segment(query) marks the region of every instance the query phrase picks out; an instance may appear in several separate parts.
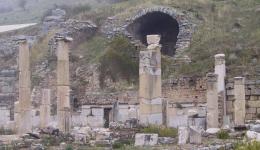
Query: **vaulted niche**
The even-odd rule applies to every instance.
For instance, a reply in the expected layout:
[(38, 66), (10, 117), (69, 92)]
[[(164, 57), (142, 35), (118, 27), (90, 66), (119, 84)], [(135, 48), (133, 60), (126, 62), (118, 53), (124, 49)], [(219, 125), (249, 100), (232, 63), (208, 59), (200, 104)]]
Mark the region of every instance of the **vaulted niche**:
[(179, 25), (177, 21), (171, 16), (165, 13), (157, 11), (153, 12), (150, 12), (138, 18), (131, 24), (127, 27), (128, 32), (132, 34), (134, 38), (139, 40), (145, 45), (147, 45), (146, 36), (149, 35), (153, 34), (157, 34), (161, 35), (161, 39), (162, 51), (163, 54), (171, 56), (174, 56), (175, 52), (175, 47), (177, 40), (177, 39), (179, 32)]

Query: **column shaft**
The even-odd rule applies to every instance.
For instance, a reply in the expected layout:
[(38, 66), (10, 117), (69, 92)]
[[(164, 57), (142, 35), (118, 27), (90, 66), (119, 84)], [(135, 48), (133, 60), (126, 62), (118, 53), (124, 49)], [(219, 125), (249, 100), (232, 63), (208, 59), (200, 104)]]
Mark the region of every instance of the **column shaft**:
[(161, 51), (161, 46), (159, 45), (160, 37), (156, 35), (152, 35), (147, 37), (147, 40), (149, 45), (146, 51), (141, 51), (140, 54), (139, 76), (139, 94), (140, 110), (140, 114), (139, 118), (141, 123), (146, 125), (151, 124), (156, 124), (161, 125), (162, 123), (162, 105), (161, 84), (161, 54), (160, 49)]
[(218, 100), (218, 96), (217, 81), (218, 75), (211, 73), (210, 72), (207, 76), (207, 128), (218, 128), (219, 126), (219, 121), (218, 116), (219, 118)]
[(246, 104), (245, 97), (245, 79), (242, 77), (236, 77), (234, 80), (234, 95), (235, 99), (234, 104), (234, 124), (237, 126), (246, 124), (245, 123), (245, 119), (246, 109), (245, 102)]
[(19, 41), (19, 88), (19, 113), (18, 115), (19, 119), (17, 120), (18, 134), (24, 134), (30, 132), (31, 132), (32, 128), (31, 115), (31, 82), (30, 75), (31, 77), (30, 66), (30, 53), (29, 46), (26, 40), (21, 40), (23, 41)]
[(46, 128), (48, 125), (50, 121), (50, 117), (51, 105), (50, 101), (51, 97), (51, 93), (50, 89), (43, 89), (42, 92), (42, 100), (40, 108), (40, 124), (41, 128)]
[(64, 132), (67, 133), (69, 132), (71, 123), (70, 124), (71, 119), (70, 110), (70, 90), (69, 71), (69, 51), (68, 42), (70, 42), (65, 39), (67, 38), (58, 38), (57, 41), (58, 41), (57, 56), (57, 109), (58, 125), (59, 129)]

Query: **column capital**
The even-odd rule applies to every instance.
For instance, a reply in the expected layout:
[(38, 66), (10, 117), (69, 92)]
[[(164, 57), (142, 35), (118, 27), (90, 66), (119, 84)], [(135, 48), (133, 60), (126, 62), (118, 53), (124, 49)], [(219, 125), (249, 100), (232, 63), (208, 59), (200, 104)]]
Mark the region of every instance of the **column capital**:
[(147, 42), (148, 46), (147, 49), (150, 50), (156, 50), (160, 51), (161, 50), (160, 39), (161, 41), (161, 36), (159, 35), (147, 35)]
[(243, 77), (235, 77), (234, 80), (234, 84), (237, 85), (244, 85), (245, 83), (245, 78)]
[(154, 44), (159, 45), (160, 39), (161, 41), (161, 36), (159, 35), (147, 35), (147, 44), (150, 45)]
[(215, 55), (215, 65), (220, 65), (225, 64), (225, 54), (219, 54)]

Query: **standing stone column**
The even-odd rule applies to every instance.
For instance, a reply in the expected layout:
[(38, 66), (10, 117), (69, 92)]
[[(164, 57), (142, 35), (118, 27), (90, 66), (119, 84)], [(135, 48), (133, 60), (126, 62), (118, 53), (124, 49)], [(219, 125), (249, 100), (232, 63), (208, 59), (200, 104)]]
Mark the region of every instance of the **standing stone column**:
[(46, 128), (48, 125), (50, 121), (50, 113), (51, 105), (50, 101), (51, 97), (51, 93), (50, 89), (43, 89), (42, 92), (42, 99), (40, 109), (40, 127), (42, 128)]
[(147, 38), (148, 47), (146, 51), (141, 51), (140, 54), (139, 76), (139, 93), (140, 111), (139, 120), (140, 118), (140, 123), (146, 125), (150, 124), (154, 124), (161, 125), (162, 123), (162, 106), (161, 85), (161, 45), (159, 45), (160, 40), (160, 36), (158, 35), (148, 35)]
[(18, 60), (19, 64), (19, 99), (19, 113), (18, 117), (19, 117), (17, 126), (18, 128), (18, 134), (22, 135), (23, 134), (30, 132), (31, 132), (32, 128), (31, 113), (31, 82), (30, 75), (31, 77), (30, 64), (30, 53), (29, 46), (26, 39), (21, 39), (18, 41), (19, 45), (19, 56)]
[(235, 77), (234, 80), (234, 95), (235, 99), (234, 104), (234, 124), (237, 126), (244, 125), (245, 123), (246, 106), (245, 93), (245, 79), (242, 77)]
[(219, 108), (223, 111), (218, 113), (221, 113), (219, 116), (221, 120), (224, 124), (228, 124), (229, 120), (226, 115), (226, 95), (225, 82), (226, 72), (225, 59), (225, 55), (223, 54), (218, 54), (216, 55), (215, 56), (215, 74), (217, 74), (218, 75), (217, 80), (217, 87), (220, 105), (218, 106), (222, 106)]
[(70, 90), (69, 71), (69, 50), (68, 43), (73, 40), (71, 38), (61, 37), (56, 37), (57, 43), (58, 41), (57, 54), (57, 113), (58, 125), (59, 129), (63, 132), (68, 133), (70, 129), (70, 124), (71, 119), (70, 110)]
[(208, 73), (210, 74), (207, 74), (207, 108), (207, 128), (218, 128), (219, 126), (219, 122), (218, 117), (219, 117), (218, 100), (218, 94), (217, 83), (218, 75), (217, 75), (213, 73)]

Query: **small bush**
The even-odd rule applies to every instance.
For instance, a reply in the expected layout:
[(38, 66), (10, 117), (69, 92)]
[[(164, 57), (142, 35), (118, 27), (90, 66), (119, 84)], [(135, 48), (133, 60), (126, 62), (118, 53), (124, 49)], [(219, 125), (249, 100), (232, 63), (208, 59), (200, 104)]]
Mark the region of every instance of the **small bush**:
[(220, 139), (228, 139), (230, 137), (228, 132), (223, 130), (220, 130), (217, 134), (217, 138)]
[(123, 36), (118, 36), (114, 38), (113, 38), (111, 42), (108, 45), (108, 47), (103, 55), (103, 56), (100, 57), (99, 61), (100, 65), (98, 70), (100, 71), (99, 77), (100, 83), (100, 87), (104, 88), (106, 85), (105, 81), (107, 80), (105, 79), (110, 79), (114, 82), (121, 80), (119, 79), (124, 80), (128, 82), (129, 84), (133, 83), (137, 83), (138, 79), (138, 68), (139, 60), (137, 59), (138, 53), (133, 44), (130, 43), (129, 39)]
[(46, 136), (42, 138), (42, 142), (44, 145), (45, 146), (58, 146), (61, 141), (56, 137), (52, 136)]
[(178, 133), (177, 129), (173, 128), (169, 128), (157, 126), (148, 126), (150, 127), (143, 128), (141, 131), (141, 132), (146, 133), (154, 133), (159, 135), (159, 137), (176, 137)]
[(66, 150), (73, 150), (73, 146), (71, 145), (67, 145), (65, 149)]
[(238, 143), (235, 145), (235, 149), (233, 150), (260, 150), (260, 142), (252, 141), (254, 142), (242, 143)]
[(125, 147), (125, 146), (129, 146), (129, 145), (133, 144), (133, 141), (129, 140), (119, 140), (117, 141), (112, 145), (113, 149), (121, 149)]

